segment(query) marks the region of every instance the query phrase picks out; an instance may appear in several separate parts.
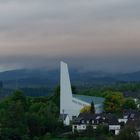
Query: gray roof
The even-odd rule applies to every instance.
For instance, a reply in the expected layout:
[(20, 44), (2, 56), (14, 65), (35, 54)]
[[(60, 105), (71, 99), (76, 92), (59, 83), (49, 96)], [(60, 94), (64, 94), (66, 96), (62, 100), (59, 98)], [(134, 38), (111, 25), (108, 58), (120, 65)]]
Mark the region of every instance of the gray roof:
[(93, 100), (94, 104), (102, 104), (103, 103), (105, 99), (101, 97), (87, 96), (83, 95), (79, 95), (73, 94), (73, 97), (88, 103), (90, 104)]
[(123, 115), (123, 116), (127, 116), (128, 119), (140, 119), (140, 111), (136, 109), (137, 110), (128, 109), (130, 110), (124, 110)]
[(81, 124), (82, 122), (80, 121), (84, 120), (85, 125), (87, 120), (88, 120), (91, 124), (93, 119), (94, 120), (94, 124), (102, 124), (115, 125), (119, 125), (119, 124), (118, 120), (116, 116), (112, 114), (103, 114), (105, 113), (100, 114), (86, 113), (80, 113), (78, 117), (73, 121), (73, 124)]

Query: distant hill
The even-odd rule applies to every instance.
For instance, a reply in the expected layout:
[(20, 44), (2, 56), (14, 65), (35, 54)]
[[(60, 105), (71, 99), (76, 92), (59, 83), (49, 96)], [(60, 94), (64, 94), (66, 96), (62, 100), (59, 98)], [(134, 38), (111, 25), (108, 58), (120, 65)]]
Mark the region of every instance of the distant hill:
[[(17, 86), (21, 88), (28, 87), (42, 87), (40, 86), (48, 87), (48, 89), (52, 89), (57, 85), (59, 85), (60, 76), (59, 72), (60, 74), (59, 70), (48, 70), (50, 71), (43, 69), (45, 70), (35, 70), (22, 69), (18, 70), (14, 70), (2, 72), (0, 72), (0, 80), (3, 81), (5, 87), (12, 88), (16, 88)], [(101, 72), (80, 72), (76, 69), (71, 69), (70, 72), (70, 77), (73, 85), (83, 85), (102, 84), (110, 84), (118, 81), (129, 82), (136, 81), (140, 81), (140, 70), (139, 72), (120, 74), (112, 74)]]
[(140, 81), (140, 71), (137, 72), (129, 73), (117, 75), (116, 78), (118, 80), (125, 81), (129, 81), (127, 82), (131, 81), (129, 82), (134, 81), (135, 82)]
[(57, 83), (58, 83), (59, 76), (58, 71), (54, 70), (55, 71), (38, 70), (33, 70), (22, 69), (18, 70), (14, 70), (3, 72), (0, 73), (0, 80), (3, 81), (5, 87), (12, 88), (16, 88), (17, 86), (21, 88), (24, 87), (34, 87), (47, 86), (48, 88), (52, 88), (52, 86), (56, 84)]

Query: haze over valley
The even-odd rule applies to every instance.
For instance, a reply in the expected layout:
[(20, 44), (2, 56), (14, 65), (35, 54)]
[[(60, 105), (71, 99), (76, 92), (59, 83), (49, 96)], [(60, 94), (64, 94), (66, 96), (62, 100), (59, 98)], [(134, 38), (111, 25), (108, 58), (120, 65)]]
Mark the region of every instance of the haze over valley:
[(82, 71), (90, 71), (117, 72), (134, 72), (140, 70), (140, 31), (140, 7), (140, 0), (114, 0), (116, 1), (108, 0), (101, 1), (83, 0), (37, 0), (1, 0), (0, 3), (0, 44), (0, 71), (15, 69), (29, 69), (27, 68), (36, 69), (41, 68), (54, 69), (58, 69), (60, 60), (62, 60), (68, 63), (71, 68), (73, 67)]

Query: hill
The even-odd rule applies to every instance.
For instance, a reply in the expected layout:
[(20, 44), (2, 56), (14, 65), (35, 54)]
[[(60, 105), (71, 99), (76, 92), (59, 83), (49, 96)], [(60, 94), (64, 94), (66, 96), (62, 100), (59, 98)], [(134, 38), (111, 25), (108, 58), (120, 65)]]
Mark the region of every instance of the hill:
[[(12, 70), (10, 71), (0, 72), (0, 80), (3, 81), (4, 87), (9, 88), (16, 88), (17, 86), (21, 88), (28, 87), (48, 87), (46, 88), (51, 89), (53, 88), (57, 85), (59, 85), (59, 78), (60, 80), (59, 70), (49, 70), (49, 71), (44, 69), (44, 70), (37, 69), (35, 70), (21, 69), (19, 70)], [(71, 69), (70, 72), (70, 76), (72, 83), (73, 84), (77, 86), (99, 84), (111, 84), (119, 81), (126, 82), (135, 82), (140, 81), (140, 71), (138, 72), (129, 73), (119, 74), (113, 74), (95, 71), (91, 72), (80, 72), (76, 69)]]

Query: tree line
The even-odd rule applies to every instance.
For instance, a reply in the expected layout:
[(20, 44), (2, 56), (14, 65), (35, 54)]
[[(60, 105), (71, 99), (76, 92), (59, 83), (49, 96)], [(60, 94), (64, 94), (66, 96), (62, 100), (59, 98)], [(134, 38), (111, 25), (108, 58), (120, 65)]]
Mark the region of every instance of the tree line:
[(62, 123), (58, 121), (59, 115), (59, 109), (58, 107), (53, 100), (50, 100), (46, 97), (38, 98), (33, 98), (24, 96), (21, 91), (15, 91), (13, 95), (6, 98), (0, 101), (0, 139), (3, 140), (46, 140), (49, 132), (50, 134), (56, 135), (60, 133), (63, 131), (63, 127)]

